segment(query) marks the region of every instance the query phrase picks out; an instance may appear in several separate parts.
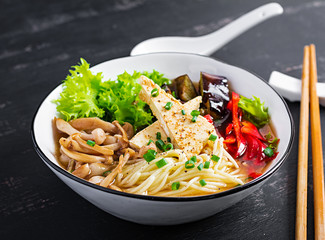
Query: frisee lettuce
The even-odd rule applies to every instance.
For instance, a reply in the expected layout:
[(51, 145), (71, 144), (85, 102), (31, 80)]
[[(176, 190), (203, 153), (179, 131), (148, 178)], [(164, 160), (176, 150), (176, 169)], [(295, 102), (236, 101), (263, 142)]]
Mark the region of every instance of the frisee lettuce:
[(73, 66), (69, 74), (63, 82), (63, 90), (58, 99), (53, 101), (57, 106), (57, 111), (61, 114), (63, 119), (67, 121), (78, 118), (89, 117), (98, 117), (107, 121), (112, 121), (117, 120), (122, 124), (128, 122), (133, 125), (135, 129), (149, 125), (152, 123), (153, 116), (148, 105), (138, 97), (141, 87), (136, 80), (142, 75), (149, 77), (160, 86), (165, 83), (169, 83), (170, 79), (164, 78), (162, 74), (154, 70), (152, 73), (146, 72), (141, 73), (135, 71), (132, 75), (126, 72), (117, 76), (117, 80), (113, 81), (103, 81), (103, 77), (101, 73), (93, 74), (89, 69), (89, 65), (86, 60), (81, 58), (79, 65)]
[(262, 104), (260, 99), (254, 96), (252, 97), (255, 99), (250, 99), (243, 96), (240, 96), (240, 100), (238, 104), (238, 108), (239, 106), (244, 112), (244, 118), (252, 123), (259, 128), (263, 127), (263, 126), (269, 122), (269, 119), (268, 108), (264, 106), (264, 101)]
[(154, 72), (150, 73), (146, 71), (142, 72), (142, 76), (143, 75), (154, 81), (154, 82), (160, 86), (162, 86), (164, 84), (170, 84), (171, 82), (171, 80), (164, 77), (163, 78), (164, 74), (157, 72), (159, 71), (154, 70), (152, 71)]
[(100, 88), (102, 77), (101, 73), (93, 74), (89, 69), (89, 64), (85, 60), (81, 58), (80, 61), (80, 65), (72, 66), (72, 70), (69, 71), (71, 75), (68, 75), (64, 81), (63, 86), (63, 90), (60, 95), (60, 98), (54, 101), (57, 105), (57, 111), (62, 114), (64, 119), (67, 121), (78, 118), (85, 117), (97, 117), (102, 118), (106, 112), (99, 106), (97, 98)]
[(132, 124), (135, 129), (142, 126), (151, 125), (153, 117), (151, 113), (147, 107), (146, 109), (146, 103), (141, 100), (138, 95), (142, 87), (135, 81), (141, 76), (141, 73), (135, 71), (132, 75), (126, 72), (117, 76), (117, 81), (106, 81), (102, 83), (102, 87), (101, 91), (98, 96), (99, 106), (106, 110), (106, 114), (105, 119), (109, 121), (117, 120), (121, 123), (128, 122)]
[(279, 140), (277, 137), (274, 137), (272, 140), (272, 136), (270, 132), (265, 136), (265, 138), (267, 141), (269, 145), (267, 146), (276, 151), (277, 151)]

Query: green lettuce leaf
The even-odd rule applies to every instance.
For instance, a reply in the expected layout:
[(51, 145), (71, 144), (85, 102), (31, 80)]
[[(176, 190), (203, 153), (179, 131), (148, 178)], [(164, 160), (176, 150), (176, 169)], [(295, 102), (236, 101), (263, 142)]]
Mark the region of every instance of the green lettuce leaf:
[(160, 86), (162, 86), (164, 84), (170, 84), (171, 82), (171, 80), (164, 77), (163, 78), (164, 74), (162, 74), (155, 70), (154, 69), (152, 73), (150, 73), (146, 71), (142, 72), (142, 76), (143, 75), (154, 81), (154, 82)]
[(263, 127), (263, 126), (269, 122), (269, 119), (268, 108), (264, 106), (264, 101), (262, 104), (260, 99), (254, 96), (252, 97), (255, 99), (250, 99), (243, 96), (240, 96), (240, 100), (238, 104), (238, 105), (244, 112), (244, 118), (252, 123), (259, 128)]
[(94, 74), (89, 70), (89, 64), (81, 57), (79, 65), (73, 66), (63, 83), (63, 90), (58, 99), (53, 101), (57, 106), (57, 111), (61, 114), (63, 119), (67, 121), (78, 118), (89, 117), (98, 117), (107, 121), (112, 121), (117, 120), (122, 124), (127, 121), (134, 126), (135, 130), (142, 127), (152, 124), (153, 116), (148, 105), (138, 97), (141, 87), (136, 80), (142, 75), (149, 77), (156, 83), (161, 86), (162, 84), (169, 83), (170, 79), (164, 78), (162, 74), (154, 70), (151, 73), (147, 72), (140, 73), (135, 71), (132, 75), (126, 72), (117, 76), (117, 80), (113, 80), (103, 81), (102, 73)]
[(98, 98), (99, 106), (107, 110), (106, 120), (110, 121), (117, 120), (122, 124), (125, 122), (131, 123), (134, 127), (136, 129), (143, 126), (150, 125), (153, 117), (149, 108), (148, 108), (146, 103), (141, 100), (138, 95), (141, 89), (140, 83), (139, 85), (136, 80), (141, 76), (141, 73), (135, 71), (132, 75), (126, 72), (117, 76), (117, 81), (107, 81), (102, 83), (102, 89), (100, 93)]
[(99, 73), (95, 75), (90, 72), (89, 68), (89, 64), (85, 60), (81, 58), (80, 61), (80, 65), (72, 66), (72, 70), (70, 70), (70, 75), (67, 76), (63, 83), (63, 90), (61, 94), (60, 93), (60, 98), (52, 102), (57, 103), (57, 111), (63, 115), (62, 117), (67, 121), (78, 118), (87, 117), (98, 117), (100, 118), (104, 116), (105, 111), (98, 106), (97, 96), (99, 92), (101, 83), (102, 75)]

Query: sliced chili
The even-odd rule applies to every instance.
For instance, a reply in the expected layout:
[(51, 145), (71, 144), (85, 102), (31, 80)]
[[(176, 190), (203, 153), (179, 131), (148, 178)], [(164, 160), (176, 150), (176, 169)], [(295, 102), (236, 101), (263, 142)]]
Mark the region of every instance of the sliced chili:
[(261, 135), (258, 130), (256, 126), (250, 122), (246, 121), (242, 121), (243, 128), (242, 126), (241, 131), (243, 133), (248, 134), (257, 138), (263, 141), (265, 141), (265, 140)]
[(232, 95), (232, 111), (233, 123), (234, 131), (236, 136), (237, 144), (237, 152), (235, 156), (236, 158), (240, 156), (245, 152), (246, 148), (246, 142), (241, 133), (240, 128), (240, 122), (238, 116), (238, 103), (240, 99), (239, 95), (237, 93), (233, 92)]
[(206, 114), (208, 115), (204, 115), (204, 119), (205, 117), (207, 119), (209, 123), (213, 124), (213, 120), (210, 114)]

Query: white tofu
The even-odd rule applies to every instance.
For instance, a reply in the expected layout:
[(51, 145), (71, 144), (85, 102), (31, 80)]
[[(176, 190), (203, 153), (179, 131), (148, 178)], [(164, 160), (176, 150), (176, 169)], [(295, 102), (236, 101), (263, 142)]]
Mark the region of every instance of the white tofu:
[[(191, 112), (187, 111), (185, 115), (182, 115), (181, 110), (185, 109), (184, 105), (169, 94), (168, 94), (151, 80), (145, 76), (141, 76), (139, 80), (138, 80), (142, 87), (140, 94), (140, 98), (147, 103), (148, 103), (153, 113), (157, 118), (160, 124), (165, 131), (166, 135), (170, 137), (174, 147), (183, 150), (185, 154), (189, 157), (200, 153), (208, 140), (209, 136), (216, 133), (213, 125), (207, 121), (204, 117), (198, 115), (196, 122), (192, 122)], [(158, 89), (159, 94), (156, 98), (151, 96), (151, 92), (154, 88)], [(169, 101), (173, 104), (170, 110), (166, 110), (165, 106)]]
[(143, 146), (147, 145), (150, 139), (154, 141), (156, 141), (156, 134), (157, 132), (161, 132), (161, 138), (165, 143), (167, 139), (167, 136), (164, 131), (161, 127), (158, 121), (155, 122), (146, 128), (136, 134), (129, 142), (132, 148), (138, 149), (138, 150)]
[[(160, 125), (159, 121), (157, 121), (152, 124), (146, 128), (136, 134), (130, 141), (130, 145), (134, 148), (139, 149), (143, 146), (147, 145), (150, 139), (154, 141), (156, 141), (156, 133), (159, 132), (161, 133), (161, 139), (165, 142), (167, 142), (167, 135), (166, 135), (164, 130)], [(185, 111), (190, 113), (193, 110), (198, 110), (201, 102), (202, 102), (202, 98), (203, 97), (199, 96), (185, 103), (184, 106)]]

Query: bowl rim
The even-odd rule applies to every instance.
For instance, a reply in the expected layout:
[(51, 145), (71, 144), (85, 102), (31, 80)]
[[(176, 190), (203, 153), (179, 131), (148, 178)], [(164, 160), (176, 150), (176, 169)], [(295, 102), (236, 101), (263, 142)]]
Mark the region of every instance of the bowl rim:
[(155, 55), (184, 55), (195, 56), (212, 59), (213, 60), (246, 71), (254, 76), (277, 94), (284, 105), (290, 120), (291, 134), (288, 145), (283, 155), (274, 166), (257, 178), (243, 185), (224, 191), (216, 193), (205, 195), (185, 197), (169, 197), (145, 195), (141, 195), (114, 190), (97, 185), (75, 176), (69, 173), (61, 167), (55, 164), (49, 159), (48, 159), (39, 146), (36, 140), (34, 128), (34, 122), (40, 108), (49, 94), (53, 92), (61, 83), (51, 90), (42, 100), (33, 116), (30, 132), (31, 134), (33, 146), (41, 159), (54, 170), (63, 175), (79, 183), (103, 192), (131, 198), (135, 198), (145, 200), (150, 200), (166, 202), (182, 202), (206, 200), (228, 196), (257, 185), (259, 183), (264, 181), (270, 177), (279, 169), (290, 154), (293, 144), (295, 134), (294, 121), (288, 106), (283, 97), (270, 85), (259, 76), (256, 74), (244, 68), (229, 64), (216, 58), (214, 58), (197, 54), (189, 53), (164, 52), (162, 53), (150, 53), (132, 56), (129, 56), (112, 59), (96, 64), (92, 68), (101, 64), (119, 59), (132, 58), (136, 58), (140, 56)]

